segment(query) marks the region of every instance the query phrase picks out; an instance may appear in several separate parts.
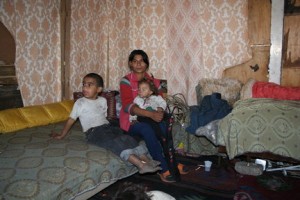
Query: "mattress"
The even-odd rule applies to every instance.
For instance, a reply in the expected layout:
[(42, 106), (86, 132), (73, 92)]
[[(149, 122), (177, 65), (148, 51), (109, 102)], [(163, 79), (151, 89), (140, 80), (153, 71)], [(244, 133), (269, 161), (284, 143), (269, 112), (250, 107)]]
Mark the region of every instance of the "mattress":
[(0, 135), (0, 199), (8, 199), (12, 200), (25, 199), (65, 199), (85, 199), (91, 195), (96, 194), (92, 191), (96, 189), (96, 192), (105, 188), (112, 184), (118, 180), (125, 178), (137, 172), (137, 168), (124, 162), (117, 156), (111, 152), (102, 148), (95, 146), (86, 143), (84, 135), (81, 130), (80, 124), (76, 123), (67, 136), (62, 140), (55, 140), (50, 137), (51, 131), (60, 131), (63, 127), (64, 123), (57, 123), (55, 124), (30, 128), (7, 134)]

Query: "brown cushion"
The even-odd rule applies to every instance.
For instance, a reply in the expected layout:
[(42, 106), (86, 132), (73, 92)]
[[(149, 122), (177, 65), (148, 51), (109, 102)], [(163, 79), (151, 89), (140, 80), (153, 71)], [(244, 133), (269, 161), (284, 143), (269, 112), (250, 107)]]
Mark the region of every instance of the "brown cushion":
[(240, 91), (242, 87), (242, 83), (236, 79), (226, 78), (215, 79), (211, 78), (205, 78), (201, 79), (196, 87), (197, 101), (199, 106), (200, 104), (201, 106), (201, 102), (204, 96), (209, 95), (213, 93), (220, 93), (222, 97), (222, 99), (227, 100), (230, 105), (232, 106), (236, 101), (240, 99)]
[[(99, 94), (99, 96), (101, 96), (107, 99), (107, 104), (108, 108), (107, 113), (107, 118), (108, 120), (112, 120), (117, 118), (116, 109), (116, 101), (115, 96), (120, 92), (116, 91), (104, 91)], [(75, 101), (83, 96), (82, 92), (74, 92), (73, 95), (73, 97)]]
[(256, 81), (254, 79), (250, 78), (243, 86), (241, 90), (240, 99), (242, 100), (250, 98), (252, 98), (252, 88)]

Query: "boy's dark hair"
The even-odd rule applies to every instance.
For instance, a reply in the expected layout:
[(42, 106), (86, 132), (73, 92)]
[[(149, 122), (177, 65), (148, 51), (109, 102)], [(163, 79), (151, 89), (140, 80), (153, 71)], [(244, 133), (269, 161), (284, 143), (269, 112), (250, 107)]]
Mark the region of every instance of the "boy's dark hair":
[(96, 80), (96, 83), (98, 87), (102, 87), (103, 89), (104, 85), (103, 78), (99, 75), (95, 73), (90, 73), (88, 74), (83, 78), (90, 77), (88, 78), (92, 78)]
[(124, 182), (118, 189), (113, 199), (114, 200), (151, 200), (151, 196), (147, 195), (146, 191), (144, 186), (139, 184), (135, 184), (131, 182)]
[(137, 55), (141, 55), (143, 59), (143, 60), (146, 64), (147, 68), (149, 68), (149, 59), (147, 54), (143, 50), (137, 49), (138, 50), (134, 50), (130, 53), (128, 61), (129, 62), (133, 61), (134, 57)]
[(153, 95), (158, 95), (158, 90), (153, 81), (150, 79), (142, 78), (144, 79), (141, 79), (138, 83), (138, 85), (142, 84), (146, 84), (149, 85), (150, 90), (153, 92)]

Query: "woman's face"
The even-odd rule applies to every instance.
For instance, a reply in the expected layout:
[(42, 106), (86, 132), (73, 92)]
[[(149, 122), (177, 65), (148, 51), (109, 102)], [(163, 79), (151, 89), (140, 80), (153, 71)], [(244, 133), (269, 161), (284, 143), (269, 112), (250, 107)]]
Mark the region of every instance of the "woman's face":
[(130, 67), (133, 72), (136, 73), (142, 73), (146, 72), (147, 68), (147, 64), (144, 61), (141, 55), (135, 55), (132, 61), (129, 62)]

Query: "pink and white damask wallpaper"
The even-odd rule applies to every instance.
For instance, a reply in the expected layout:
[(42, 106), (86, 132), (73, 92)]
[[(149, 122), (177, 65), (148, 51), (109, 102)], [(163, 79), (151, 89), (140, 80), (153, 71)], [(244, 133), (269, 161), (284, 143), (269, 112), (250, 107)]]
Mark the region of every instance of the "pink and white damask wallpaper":
[[(196, 104), (195, 87), (200, 78), (220, 78), (222, 71), (226, 68), (243, 62), (250, 58), (247, 30), (248, 5), (246, 0), (150, 0), (72, 0), (71, 11), (70, 77), (67, 81), (71, 89), (70, 93), (81, 90), (81, 79), (86, 73), (93, 72), (99, 73), (104, 79), (106, 88), (113, 89), (118, 89), (121, 77), (128, 73), (127, 61), (129, 53), (134, 49), (143, 49), (148, 53), (150, 60), (150, 71), (155, 77), (168, 80), (169, 94), (182, 93), (190, 105)], [(25, 105), (31, 105), (61, 101), (60, 32), (60, 18), (59, 14), (60, 0), (1, 0), (0, 5), (0, 19), (13, 35), (17, 43), (16, 62), (17, 75), (23, 99)]]
[(60, 64), (61, 60), (60, 35), (60, 31), (59, 0), (33, 0), (29, 1), (21, 0), (0, 0), (0, 20), (8, 29), (14, 37), (16, 44), (16, 57), (15, 64), (17, 77), (24, 105), (33, 105), (59, 101), (61, 98), (61, 79)]

